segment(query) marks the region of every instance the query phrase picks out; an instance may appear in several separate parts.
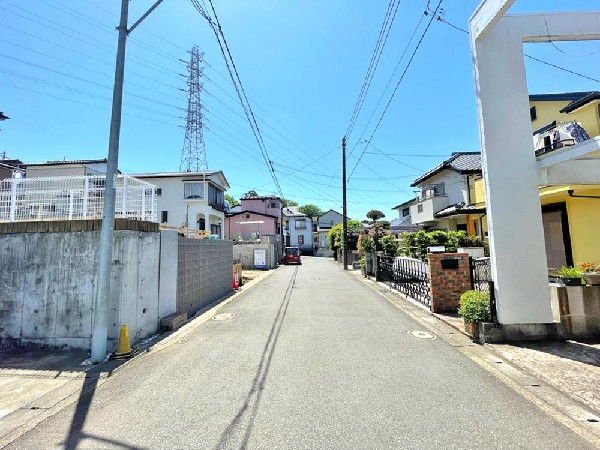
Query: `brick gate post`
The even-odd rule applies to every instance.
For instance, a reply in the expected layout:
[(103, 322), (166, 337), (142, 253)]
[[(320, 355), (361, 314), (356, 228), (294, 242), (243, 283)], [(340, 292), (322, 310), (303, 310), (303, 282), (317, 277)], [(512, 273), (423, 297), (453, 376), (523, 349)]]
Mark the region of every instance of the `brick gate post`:
[(430, 293), (431, 300), (430, 305), (430, 310), (435, 313), (442, 312), (457, 312), (459, 305), (459, 299), (461, 294), (471, 289), (469, 257), (468, 253), (439, 253), (437, 254), (428, 254)]

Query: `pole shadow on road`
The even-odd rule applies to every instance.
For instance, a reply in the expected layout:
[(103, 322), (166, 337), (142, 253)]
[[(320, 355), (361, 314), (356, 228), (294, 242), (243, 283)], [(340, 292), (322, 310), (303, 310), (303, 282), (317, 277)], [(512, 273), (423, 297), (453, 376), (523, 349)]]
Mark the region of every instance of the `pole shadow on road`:
[(240, 439), (239, 446), (240, 450), (246, 448), (253, 428), (254, 421), (258, 411), (266, 381), (280, 332), (290, 301), (293, 289), (295, 285), (298, 268), (296, 266), (285, 292), (260, 359), (256, 374), (253, 380), (252, 385), (241, 408), (234, 418), (221, 435), (220, 439), (215, 448), (217, 450), (227, 448), (232, 448), (235, 440)]

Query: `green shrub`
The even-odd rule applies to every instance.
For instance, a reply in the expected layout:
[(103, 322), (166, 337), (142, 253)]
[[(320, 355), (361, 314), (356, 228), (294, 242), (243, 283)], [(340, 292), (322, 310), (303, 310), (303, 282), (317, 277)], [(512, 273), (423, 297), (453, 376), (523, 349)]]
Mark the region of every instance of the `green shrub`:
[(462, 294), (459, 301), (460, 305), (458, 312), (466, 321), (473, 322), (483, 322), (491, 320), (490, 307), (490, 297), (488, 293), (484, 293), (472, 290), (470, 290)]
[(386, 256), (396, 256), (398, 251), (399, 246), (395, 236), (391, 234), (381, 237), (381, 243), (383, 251)]
[(582, 276), (582, 270), (578, 267), (570, 267), (564, 266), (560, 268), (558, 272), (560, 277), (567, 278), (581, 278)]
[(359, 255), (363, 256), (373, 251), (374, 245), (373, 238), (369, 235), (365, 234), (361, 234), (358, 238), (357, 244), (357, 248)]

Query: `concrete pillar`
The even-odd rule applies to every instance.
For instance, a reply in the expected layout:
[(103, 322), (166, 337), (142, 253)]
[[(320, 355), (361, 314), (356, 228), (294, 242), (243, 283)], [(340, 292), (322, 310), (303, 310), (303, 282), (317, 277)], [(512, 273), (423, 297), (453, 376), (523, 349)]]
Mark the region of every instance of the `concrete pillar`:
[(160, 249), (159, 272), (159, 319), (167, 316), (177, 311), (178, 259), (179, 252), (178, 241), (178, 234), (176, 230), (164, 230), (160, 232)]
[(538, 173), (532, 140), (532, 133), (521, 35), (502, 20), (481, 39), (471, 39), (475, 70), (483, 169), (485, 183), (492, 272), (495, 283), (497, 309), (499, 322), (505, 324), (534, 323), (552, 323), (552, 315), (549, 297), (544, 238), (538, 187)]

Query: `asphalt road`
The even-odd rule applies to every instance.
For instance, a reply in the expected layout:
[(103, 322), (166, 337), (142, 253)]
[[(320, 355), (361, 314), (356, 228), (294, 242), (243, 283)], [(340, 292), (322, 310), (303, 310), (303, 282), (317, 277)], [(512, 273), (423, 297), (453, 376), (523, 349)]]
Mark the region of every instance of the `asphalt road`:
[(303, 266), (282, 266), (260, 283), (218, 311), (235, 315), (227, 320), (210, 320), (161, 351), (151, 351), (124, 367), (87, 397), (53, 416), (10, 445), (9, 449), (83, 448), (206, 449), (489, 449), (572, 449), (591, 448), (582, 439), (503, 384), (441, 339), (428, 340), (412, 337), (407, 331), (424, 329), (331, 260), (305, 257)]

